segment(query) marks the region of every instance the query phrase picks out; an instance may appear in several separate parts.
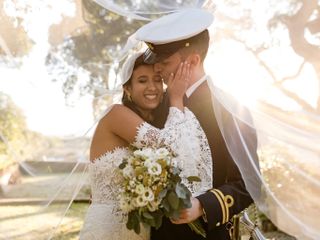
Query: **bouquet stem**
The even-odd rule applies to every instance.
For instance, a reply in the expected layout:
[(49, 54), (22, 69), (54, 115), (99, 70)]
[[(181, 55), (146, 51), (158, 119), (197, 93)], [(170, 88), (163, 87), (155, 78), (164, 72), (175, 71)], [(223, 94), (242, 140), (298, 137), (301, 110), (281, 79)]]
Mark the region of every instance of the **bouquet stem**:
[(204, 238), (206, 238), (206, 233), (201, 224), (199, 220), (198, 219), (190, 223), (188, 223), (189, 227), (198, 234), (200, 235)]

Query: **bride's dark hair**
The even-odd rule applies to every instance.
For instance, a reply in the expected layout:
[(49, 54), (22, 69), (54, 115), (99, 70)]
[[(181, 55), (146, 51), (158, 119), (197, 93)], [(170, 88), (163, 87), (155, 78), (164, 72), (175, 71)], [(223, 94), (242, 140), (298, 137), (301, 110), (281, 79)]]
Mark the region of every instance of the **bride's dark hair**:
[[(123, 95), (122, 100), (123, 105), (127, 107), (133, 111), (137, 114), (143, 119), (147, 122), (151, 122), (150, 121), (149, 119), (145, 119), (139, 110), (134, 102), (129, 99), (125, 91), (123, 91)], [(136, 59), (133, 69), (133, 71), (139, 67), (140, 66), (145, 65), (149, 65), (145, 63), (144, 64), (143, 58), (143, 54)], [(130, 78), (124, 85), (123, 83), (123, 88), (130, 85), (132, 81), (132, 74)]]

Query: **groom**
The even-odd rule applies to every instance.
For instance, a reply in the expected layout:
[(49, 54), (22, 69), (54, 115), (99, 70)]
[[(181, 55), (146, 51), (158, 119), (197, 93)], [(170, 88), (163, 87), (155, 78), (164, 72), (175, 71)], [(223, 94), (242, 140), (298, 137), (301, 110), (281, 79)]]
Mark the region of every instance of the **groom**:
[[(182, 239), (187, 240), (204, 239), (193, 231), (185, 224), (200, 218), (207, 232), (207, 239), (222, 240), (230, 239), (231, 220), (234, 215), (239, 213), (251, 204), (252, 200), (246, 189), (240, 173), (232, 158), (219, 128), (212, 104), (217, 104), (223, 109), (222, 114), (223, 124), (229, 127), (234, 127), (232, 115), (224, 109), (215, 97), (212, 98), (204, 68), (203, 63), (207, 53), (209, 44), (209, 34), (207, 29), (213, 21), (213, 16), (204, 10), (196, 9), (188, 9), (162, 17), (143, 26), (137, 32), (137, 39), (145, 42), (149, 46), (144, 55), (144, 62), (154, 64), (155, 71), (159, 73), (166, 81), (171, 73), (175, 73), (180, 63), (186, 61), (191, 64), (192, 74), (189, 87), (186, 93), (185, 105), (195, 114), (207, 136), (211, 150), (213, 162), (213, 184), (214, 188), (192, 199), (192, 207), (184, 210), (177, 221), (165, 219), (159, 230), (152, 229), (151, 239), (158, 240)], [(164, 122), (168, 111), (168, 104), (164, 103), (157, 118), (158, 122)], [(256, 149), (256, 137), (248, 128), (248, 135), (251, 134), (251, 147)], [(235, 134), (233, 143), (241, 145), (239, 136)], [(240, 127), (247, 127), (239, 123)]]

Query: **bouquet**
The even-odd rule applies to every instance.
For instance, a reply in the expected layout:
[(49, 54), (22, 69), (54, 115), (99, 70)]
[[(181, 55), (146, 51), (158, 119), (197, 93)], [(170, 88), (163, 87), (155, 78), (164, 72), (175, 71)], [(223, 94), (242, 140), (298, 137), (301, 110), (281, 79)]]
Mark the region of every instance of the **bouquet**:
[[(124, 159), (119, 167), (123, 178), (122, 186), (119, 197), (120, 209), (128, 215), (128, 219), (126, 225), (128, 229), (133, 230), (138, 234), (140, 233), (140, 223), (144, 223), (157, 229), (161, 226), (163, 216), (174, 219), (178, 218), (182, 209), (191, 207), (191, 193), (187, 187), (183, 184), (180, 176), (181, 170), (175, 154), (169, 149), (165, 147), (158, 148), (146, 147), (139, 149), (132, 146), (130, 148), (131, 152), (130, 156)], [(206, 233), (202, 227), (200, 222), (197, 220), (188, 224), (196, 232), (204, 237)], [(186, 179), (190, 182), (201, 180), (196, 176), (191, 176)]]

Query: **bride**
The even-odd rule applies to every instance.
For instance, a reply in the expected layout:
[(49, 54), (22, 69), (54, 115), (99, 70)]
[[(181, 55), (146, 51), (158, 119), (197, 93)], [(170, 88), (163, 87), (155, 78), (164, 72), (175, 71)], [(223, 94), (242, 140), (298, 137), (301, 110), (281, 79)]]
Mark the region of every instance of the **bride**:
[(121, 73), (124, 92), (122, 101), (122, 105), (112, 105), (104, 116), (99, 122), (92, 139), (90, 151), (90, 161), (89, 170), (92, 193), (92, 203), (87, 212), (83, 228), (80, 234), (80, 240), (95, 239), (132, 239), (150, 239), (150, 230), (144, 227), (139, 235), (126, 228), (126, 216), (119, 210), (118, 197), (121, 182), (118, 167), (124, 157), (129, 154), (127, 147), (131, 144), (138, 145), (156, 145), (164, 142), (178, 154), (178, 160), (183, 168), (181, 175), (186, 182), (186, 176), (197, 175), (203, 180), (198, 185), (190, 186), (193, 196), (212, 188), (211, 164), (207, 167), (204, 163), (211, 163), (211, 156), (210, 149), (205, 135), (194, 115), (183, 105), (183, 97), (188, 86), (188, 79), (191, 72), (189, 64), (185, 63), (181, 64), (175, 75), (171, 74), (167, 87), (171, 108), (164, 129), (160, 130), (152, 126), (153, 112), (160, 103), (163, 97), (163, 83), (161, 77), (154, 72), (153, 65), (146, 65), (143, 61), (141, 53), (136, 53), (125, 61)]

